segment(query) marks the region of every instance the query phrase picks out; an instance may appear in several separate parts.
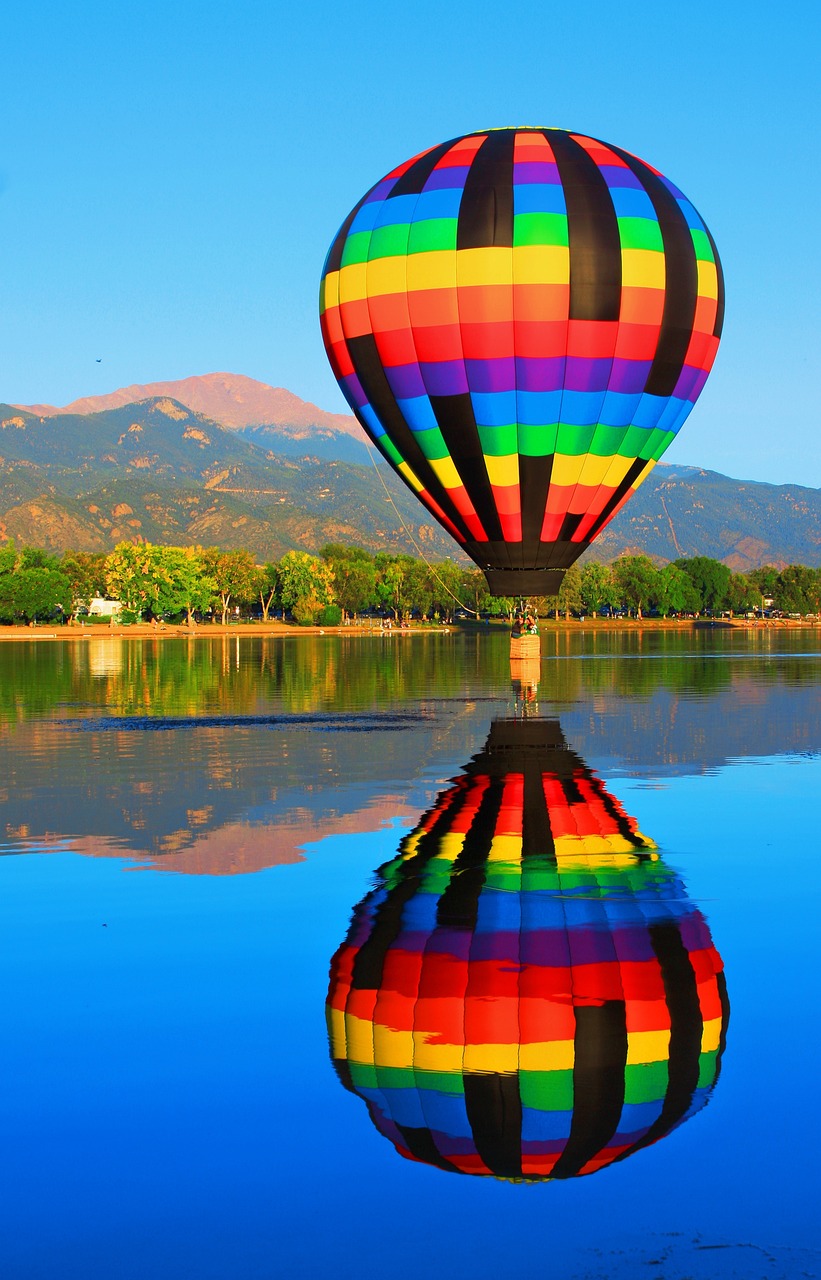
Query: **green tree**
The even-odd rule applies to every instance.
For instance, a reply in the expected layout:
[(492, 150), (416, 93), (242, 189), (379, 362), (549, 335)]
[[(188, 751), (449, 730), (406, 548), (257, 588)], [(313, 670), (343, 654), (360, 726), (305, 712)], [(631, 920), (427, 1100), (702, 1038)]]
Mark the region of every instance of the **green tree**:
[(774, 602), (777, 608), (783, 612), (804, 614), (816, 611), (819, 607), (818, 576), (816, 571), (802, 565), (788, 565), (779, 573), (774, 594)]
[(221, 611), (222, 625), (226, 625), (229, 606), (232, 599), (237, 603), (248, 603), (256, 594), (257, 569), (251, 553), (244, 550), (230, 550), (224, 551), (217, 548), (205, 548), (200, 554), (202, 566), (214, 583), (215, 598)]
[(732, 573), (730, 579), (725, 599), (727, 607), (734, 613), (744, 613), (760, 605), (760, 595), (755, 586), (745, 574)]
[(692, 578), (677, 564), (671, 563), (666, 565), (659, 571), (657, 587), (658, 593), (655, 602), (661, 613), (666, 616), (671, 612), (697, 612), (700, 607), (700, 596)]
[(637, 618), (641, 618), (644, 612), (659, 595), (659, 571), (646, 555), (619, 557), (612, 566), (613, 578), (621, 600), (635, 610)]
[(105, 595), (105, 570), (106, 554), (102, 552), (65, 552), (60, 567), (68, 579), (72, 592), (72, 614), (81, 605), (87, 606), (94, 597)]
[(290, 551), (283, 556), (278, 565), (280, 580), (280, 594), (283, 606), (291, 611), (296, 621), (302, 625), (311, 625), (324, 608), (335, 603), (333, 571), (327, 563), (305, 552)]
[(328, 544), (322, 549), (321, 556), (333, 571), (336, 600), (341, 609), (350, 615), (355, 615), (375, 605), (377, 601), (376, 586), (376, 569), (373, 556), (359, 548), (350, 548), (337, 544)]
[(152, 609), (155, 614), (163, 616), (185, 612), (190, 626), (195, 611), (203, 611), (207, 609), (216, 589), (216, 584), (203, 562), (201, 550), (196, 548), (158, 547), (156, 561), (157, 592)]
[(254, 582), (254, 595), (259, 598), (264, 622), (268, 622), (270, 609), (276, 597), (279, 586), (279, 574), (277, 566), (267, 561), (263, 566), (257, 566)]
[(10, 620), (21, 618), (26, 622), (53, 617), (56, 611), (68, 616), (71, 611), (71, 588), (67, 578), (59, 569), (39, 565), (34, 567), (23, 567), (0, 575), (0, 615)]
[(147, 543), (121, 542), (105, 559), (105, 585), (109, 598), (119, 600), (125, 610), (139, 621), (147, 610), (158, 612), (157, 603), (159, 593), (157, 548)]
[(726, 608), (726, 599), (730, 581), (731, 571), (728, 566), (710, 557), (699, 556), (691, 558), (680, 559), (673, 562), (690, 576), (699, 594), (700, 602), (700, 609), (715, 611)]
[(612, 607), (618, 603), (618, 593), (615, 587), (610, 566), (591, 561), (581, 566), (580, 589), (583, 606), (594, 616), (600, 613), (604, 606)]

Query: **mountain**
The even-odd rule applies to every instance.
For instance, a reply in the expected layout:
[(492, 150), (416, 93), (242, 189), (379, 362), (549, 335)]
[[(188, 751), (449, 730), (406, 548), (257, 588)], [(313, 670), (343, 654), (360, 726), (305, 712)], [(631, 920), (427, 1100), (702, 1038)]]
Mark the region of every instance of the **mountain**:
[[(369, 548), (418, 553), (401, 525), (403, 520), (427, 555), (465, 558), (392, 473), (365, 445), (365, 435), (354, 418), (326, 412), (288, 392), (232, 373), (211, 375), (124, 389), (57, 409), (52, 406), (0, 407), (0, 536), (50, 548), (105, 549), (128, 537), (173, 544), (197, 543), (249, 548), (260, 558), (275, 558), (292, 548), (315, 550), (327, 541), (342, 540)], [(741, 572), (764, 564), (821, 564), (821, 490), (739, 481), (699, 468), (660, 464), (592, 547), (588, 557), (609, 561), (624, 553), (645, 553), (660, 561), (707, 554)]]
[(253, 443), (287, 456), (310, 455), (365, 464), (368, 460), (365, 434), (353, 416), (327, 412), (282, 388), (274, 387), (242, 375), (215, 373), (178, 380), (128, 386), (105, 395), (81, 398), (62, 408), (46, 405), (17, 406), (41, 417), (94, 414), (154, 398), (171, 398), (194, 412), (248, 437)]
[(412, 549), (401, 521), (434, 558), (454, 553), (454, 546), (384, 463), (379, 463), (380, 482), (370, 461), (364, 466), (303, 456), (300, 460), (264, 449), (168, 397), (159, 397), (87, 415), (70, 413), (39, 416), (16, 407), (0, 405), (0, 537), (58, 552), (66, 549), (107, 550), (123, 540), (143, 539), (160, 544), (247, 547), (260, 559), (278, 558), (288, 549), (316, 550), (328, 541), (341, 541), (393, 552)]

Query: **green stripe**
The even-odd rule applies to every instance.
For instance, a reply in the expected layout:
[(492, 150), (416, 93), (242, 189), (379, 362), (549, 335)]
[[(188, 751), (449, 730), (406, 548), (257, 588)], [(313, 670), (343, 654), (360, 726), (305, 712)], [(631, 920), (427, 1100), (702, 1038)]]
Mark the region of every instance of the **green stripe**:
[(563, 214), (549, 213), (522, 213), (514, 216), (513, 235), (513, 247), (529, 245), (552, 245), (565, 246), (569, 245), (567, 216)]
[(378, 438), (378, 445), (384, 452), (392, 463), (397, 466), (401, 465), (405, 460), (399, 452), (386, 433)]
[(350, 234), (344, 243), (341, 259), (341, 267), (367, 261), (371, 234), (370, 230)]
[(450, 456), (450, 452), (439, 427), (435, 427), (414, 433), (414, 438), (418, 443), (425, 457), (430, 460), (436, 460)]
[(717, 1068), (718, 1050), (701, 1052), (699, 1059), (699, 1070), (698, 1087), (703, 1088), (711, 1086), (715, 1081)]
[(518, 428), (518, 446), (520, 455), (536, 457), (548, 456), (556, 452), (556, 443), (558, 428), (557, 424), (532, 425), (519, 423)]
[(500, 426), (484, 426), (478, 423), (478, 432), (483, 453), (489, 456), (509, 456), (517, 453), (519, 449), (519, 442), (517, 426), (513, 423)]
[(410, 228), (410, 233), (407, 245), (407, 253), (416, 253), (443, 250), (455, 250), (457, 246), (457, 229), (458, 221), (455, 217), (451, 219), (431, 219), (413, 223)]
[(650, 1063), (625, 1066), (625, 1102), (634, 1104), (662, 1100), (666, 1094), (669, 1082), (669, 1076), (667, 1060)]
[(664, 248), (662, 235), (658, 222), (649, 219), (632, 217), (619, 217), (618, 222), (622, 249), (633, 249), (650, 250), (662, 252)]
[(702, 230), (690, 228), (694, 246), (696, 259), (702, 261), (715, 262), (715, 257), (708, 237)]
[(391, 256), (406, 256), (408, 249), (408, 238), (409, 228), (407, 222), (390, 226), (378, 227), (371, 233), (371, 239), (368, 254), (368, 261)]
[(520, 1071), (519, 1076), (519, 1087), (522, 1106), (548, 1112), (562, 1111), (572, 1112), (574, 1098), (573, 1091), (573, 1069), (550, 1071)]

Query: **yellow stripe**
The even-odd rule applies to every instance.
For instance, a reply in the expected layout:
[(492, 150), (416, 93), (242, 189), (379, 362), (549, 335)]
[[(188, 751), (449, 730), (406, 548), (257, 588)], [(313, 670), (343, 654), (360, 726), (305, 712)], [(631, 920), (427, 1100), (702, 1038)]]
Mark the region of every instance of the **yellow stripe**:
[(551, 486), (566, 487), (575, 486), (579, 478), (587, 455), (564, 455), (557, 453), (554, 457), (551, 473)]
[(638, 1031), (628, 1032), (627, 1065), (637, 1065), (669, 1060), (669, 1052), (670, 1030), (658, 1030), (656, 1031)]
[(522, 845), (522, 836), (500, 834), (492, 838), (488, 855), (488, 861), (504, 862), (517, 867), (521, 863)]
[(711, 1052), (717, 1050), (719, 1046), (722, 1023), (721, 1017), (704, 1022), (703, 1029), (701, 1047), (701, 1052)]
[[(351, 302), (370, 296), (443, 288), (464, 287), (521, 284), (567, 284), (569, 279), (569, 249), (565, 246), (519, 246), (512, 249), (494, 247), (464, 250), (444, 250), (375, 259), (369, 262), (349, 264), (334, 272), (329, 272), (324, 279), (325, 306)], [(643, 257), (658, 258), (663, 264), (663, 255), (643, 252)], [(624, 251), (642, 256), (643, 251)]]
[(371, 1021), (359, 1018), (348, 1013), (345, 1017), (345, 1036), (347, 1044), (347, 1057), (349, 1061), (372, 1065), (374, 1064), (374, 1027)]
[(509, 1044), (494, 1044), (466, 1045), (464, 1052), (464, 1072), (505, 1074), (513, 1074), (518, 1071), (520, 1046), (516, 1043)]
[(348, 1055), (345, 1028), (345, 1014), (343, 1010), (335, 1008), (328, 1008), (328, 1020), (329, 1036), (332, 1048), (332, 1053), (335, 1058), (347, 1059)]
[(411, 1067), (414, 1063), (414, 1036), (411, 1030), (395, 1030), (380, 1024), (373, 1024), (373, 1038), (375, 1049), (375, 1065), (382, 1067)]
[(483, 455), (490, 483), (494, 486), (503, 487), (518, 485), (519, 481), (519, 462), (518, 455), (496, 456)]
[(615, 488), (624, 478), (635, 460), (619, 455), (615, 455), (608, 457), (600, 457), (589, 453), (585, 460), (580, 479), (581, 485), (596, 487), (603, 485)]
[(322, 302), (322, 310), (327, 311), (339, 305), (339, 274), (337, 270), (328, 274), (324, 279), (321, 286)]
[(419, 493), (423, 488), (423, 485), (418, 479), (413, 471), (406, 462), (402, 462), (397, 469), (402, 476), (406, 478), (409, 484)]
[(698, 295), (716, 300), (718, 296), (718, 287), (717, 270), (714, 263), (701, 260), (698, 260)]
[(452, 459), (447, 457), (440, 459), (430, 460), (430, 465), (437, 477), (446, 489), (455, 489), (462, 486), (462, 481)]
[(663, 253), (647, 250), (626, 249), (622, 250), (622, 287), (664, 288), (666, 281), (665, 258)]
[(513, 285), (513, 249), (502, 247), (485, 247), (462, 250), (456, 254), (457, 280), (459, 287), (502, 285)]
[(355, 263), (342, 268), (338, 273), (338, 280), (339, 300), (341, 304), (358, 300), (367, 296), (367, 263)]
[(519, 1066), (522, 1071), (555, 1071), (572, 1069), (574, 1065), (574, 1040), (557, 1040), (553, 1041), (522, 1044), (519, 1051)]
[(454, 861), (462, 851), (466, 834), (457, 832), (447, 832), (439, 837), (437, 844), (438, 851), (437, 858), (441, 858), (449, 862)]
[(569, 280), (570, 265), (569, 250), (568, 246), (518, 246), (513, 249), (513, 264), (514, 280), (516, 284), (567, 284)]
[[(432, 1033), (413, 1033), (413, 1051), (412, 1064), (415, 1069), (452, 1073), (462, 1072), (463, 1046), (431, 1042), (428, 1038)], [(402, 1064), (386, 1063), (384, 1065), (410, 1065), (410, 1063)], [(380, 1064), (384, 1060), (380, 1057)]]

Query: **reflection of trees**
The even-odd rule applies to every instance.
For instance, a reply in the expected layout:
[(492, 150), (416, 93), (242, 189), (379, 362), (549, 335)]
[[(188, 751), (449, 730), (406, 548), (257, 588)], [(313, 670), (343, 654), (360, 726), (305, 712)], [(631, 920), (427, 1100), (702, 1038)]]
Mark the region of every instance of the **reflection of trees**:
[[(510, 680), (508, 635), (501, 630), (464, 636), (395, 634), (276, 637), (117, 638), (96, 636), (60, 645), (9, 643), (0, 650), (0, 716), (6, 723), (45, 715), (63, 703), (120, 715), (258, 714), (275, 709), (284, 713), (378, 708), (405, 701), (461, 698), (478, 687), (504, 695)], [(643, 703), (661, 690), (682, 698), (708, 698), (740, 685), (771, 689), (816, 684), (819, 666), (799, 656), (807, 639), (789, 632), (757, 631), (716, 633), (651, 631), (556, 631), (543, 633), (540, 700), (562, 707), (603, 696)]]

